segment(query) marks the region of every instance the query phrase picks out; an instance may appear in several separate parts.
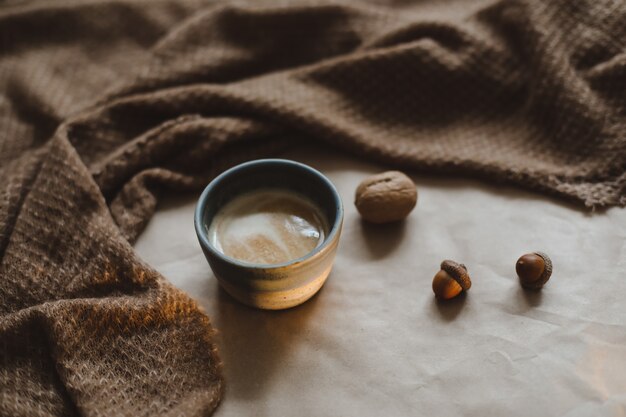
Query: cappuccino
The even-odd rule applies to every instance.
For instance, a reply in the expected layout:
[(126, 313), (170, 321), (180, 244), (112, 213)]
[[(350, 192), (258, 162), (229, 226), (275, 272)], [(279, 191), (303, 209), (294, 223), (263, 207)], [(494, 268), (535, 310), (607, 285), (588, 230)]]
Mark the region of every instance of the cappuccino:
[(236, 197), (219, 210), (212, 220), (208, 230), (208, 237), (211, 245), (227, 256), (243, 261), (256, 264), (275, 264), (287, 262), (304, 256), (323, 243), (329, 229), (326, 219), (317, 206), (307, 198), (296, 193), (277, 189), (264, 189), (245, 193)]

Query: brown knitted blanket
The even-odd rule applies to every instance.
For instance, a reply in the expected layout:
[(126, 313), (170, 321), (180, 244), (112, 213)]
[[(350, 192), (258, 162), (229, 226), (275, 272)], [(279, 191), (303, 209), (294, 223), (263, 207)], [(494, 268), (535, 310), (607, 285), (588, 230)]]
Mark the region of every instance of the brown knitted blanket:
[(594, 207), (626, 204), (626, 3), (614, 1), (445, 1), (345, 2), (261, 1), (218, 3), (195, 0), (6, 0), (0, 4), (0, 416), (209, 416), (219, 402), (223, 387), (210, 322), (189, 297), (174, 288), (134, 254), (131, 245), (154, 211), (160, 191), (198, 190), (227, 165), (253, 157), (273, 155), (286, 146), (317, 141), (404, 169), (484, 178), (556, 195)]

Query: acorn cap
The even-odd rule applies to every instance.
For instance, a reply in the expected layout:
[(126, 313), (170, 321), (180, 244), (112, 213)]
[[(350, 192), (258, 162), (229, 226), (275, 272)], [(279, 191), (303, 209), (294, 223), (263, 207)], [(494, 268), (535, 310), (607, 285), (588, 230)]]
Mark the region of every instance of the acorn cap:
[(542, 252), (531, 252), (534, 254), (542, 258), (544, 262), (544, 270), (542, 274), (536, 281), (529, 283), (524, 283), (523, 286), (529, 289), (534, 289), (536, 290), (542, 288), (549, 279), (552, 273), (552, 268), (553, 268), (551, 260), (548, 255)]
[(444, 260), (441, 264), (441, 269), (449, 274), (461, 287), (465, 291), (469, 290), (471, 286), (471, 280), (468, 274), (467, 269), (464, 264), (460, 264), (450, 260)]

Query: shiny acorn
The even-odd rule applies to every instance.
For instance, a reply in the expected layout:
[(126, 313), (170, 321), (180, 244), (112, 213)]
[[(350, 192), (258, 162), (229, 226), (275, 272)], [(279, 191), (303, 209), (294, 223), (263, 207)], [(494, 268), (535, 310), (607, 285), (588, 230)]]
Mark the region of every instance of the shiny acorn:
[(521, 286), (527, 289), (539, 290), (547, 283), (552, 273), (552, 263), (548, 255), (542, 252), (535, 252), (523, 255), (518, 260), (515, 267)]
[(467, 268), (463, 265), (450, 260), (444, 260), (441, 264), (441, 270), (434, 276), (432, 286), (434, 292), (436, 297), (443, 300), (447, 300), (458, 296), (461, 292), (469, 290), (471, 286), (471, 280), (468, 274)]

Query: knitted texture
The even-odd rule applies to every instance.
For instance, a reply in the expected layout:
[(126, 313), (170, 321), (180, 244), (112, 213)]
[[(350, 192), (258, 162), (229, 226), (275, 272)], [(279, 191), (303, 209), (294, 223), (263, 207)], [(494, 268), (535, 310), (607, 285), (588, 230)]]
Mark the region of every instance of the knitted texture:
[(274, 155), (285, 147), (315, 141), (396, 167), (416, 171), (477, 177), (547, 193), (596, 207), (626, 204), (626, 3), (606, 0), (520, 0), (353, 2), (254, 1), (230, 3), (192, 0), (5, 0), (0, 7), (0, 416), (198, 416), (211, 414), (220, 399), (222, 385), (210, 322), (193, 301), (173, 287), (134, 254), (131, 245), (155, 209), (162, 191), (198, 190), (224, 168), (250, 158)]

